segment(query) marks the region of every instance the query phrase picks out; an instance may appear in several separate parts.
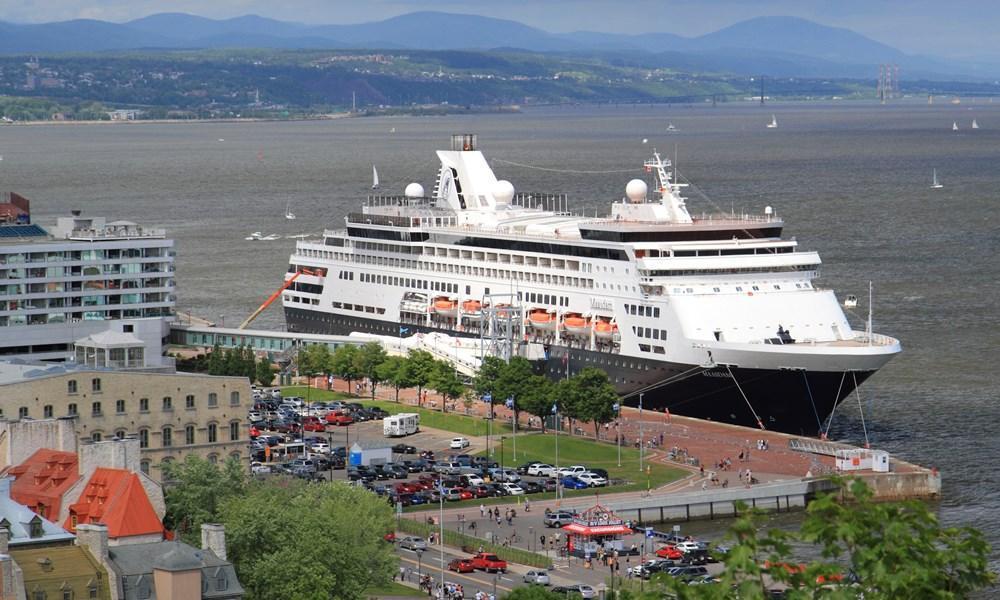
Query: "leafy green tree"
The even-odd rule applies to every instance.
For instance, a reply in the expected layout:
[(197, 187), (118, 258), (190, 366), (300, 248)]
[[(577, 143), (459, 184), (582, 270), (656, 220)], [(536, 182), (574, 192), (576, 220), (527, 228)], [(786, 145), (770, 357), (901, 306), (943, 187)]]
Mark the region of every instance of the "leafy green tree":
[(166, 510), (164, 525), (179, 534), (184, 541), (200, 546), (200, 530), (202, 523), (218, 522), (220, 505), (227, 499), (242, 493), (246, 485), (245, 469), (236, 458), (231, 458), (220, 466), (193, 454), (188, 454), (183, 461), (162, 462)]
[(385, 501), (369, 491), (342, 483), (306, 483), (286, 480), (281, 485), (265, 482), (252, 483), (244, 494), (229, 498), (222, 508), (221, 519), (226, 528), (229, 559), (234, 563), (240, 580), (251, 597), (257, 600), (282, 600), (293, 598), (303, 600), (362, 599), (367, 588), (388, 583), (399, 562), (392, 546), (381, 538), (394, 528), (392, 509)]
[(225, 374), (225, 355), (218, 341), (213, 347), (208, 356), (207, 360), (208, 374), (218, 376)]
[(410, 377), (409, 366), (406, 358), (399, 356), (387, 356), (385, 361), (378, 368), (378, 374), (380, 381), (386, 382), (394, 388), (395, 392), (395, 401), (399, 403), (399, 393), (400, 389), (410, 387), (414, 385)]
[(576, 409), (578, 398), (578, 388), (574, 379), (561, 379), (553, 385), (553, 403), (558, 406), (560, 418), (570, 418), (571, 430), (577, 414)]
[(418, 395), (418, 406), (422, 406), (423, 396), (423, 390), (431, 381), (434, 373), (436, 361), (430, 353), (422, 350), (414, 350), (409, 353), (407, 360), (410, 376), (413, 385), (417, 387)]
[(541, 375), (532, 375), (526, 382), (525, 389), (516, 400), (515, 406), (520, 410), (524, 410), (530, 414), (539, 417), (542, 425), (543, 433), (545, 430), (545, 419), (552, 414), (552, 407), (556, 399), (555, 394), (556, 384), (546, 377)]
[(352, 344), (344, 344), (339, 347), (333, 352), (331, 362), (331, 372), (335, 374), (348, 382), (349, 393), (353, 386), (353, 382), (361, 377), (361, 373), (357, 370), (355, 358), (358, 352), (358, 348)]
[(508, 399), (514, 400), (513, 406), (514, 420), (518, 419), (524, 398), (530, 393), (530, 386), (534, 381), (534, 373), (530, 361), (520, 356), (513, 356), (508, 363), (502, 363), (499, 378), (497, 382), (494, 400), (505, 404)]
[(354, 367), (361, 376), (369, 380), (371, 391), (371, 398), (374, 399), (375, 395), (376, 386), (383, 381), (379, 374), (379, 366), (385, 361), (387, 357), (386, 353), (381, 344), (377, 342), (368, 342), (359, 349), (354, 358)]
[(260, 386), (269, 386), (272, 384), (276, 370), (266, 356), (263, 356), (256, 364), (254, 378)]
[(454, 400), (460, 397), (465, 388), (464, 384), (459, 378), (455, 371), (454, 367), (449, 363), (444, 361), (435, 361), (435, 367), (429, 385), (442, 396), (442, 412), (446, 412), (446, 405), (448, 400)]
[(579, 420), (592, 423), (595, 430), (595, 439), (599, 438), (600, 426), (614, 419), (614, 405), (619, 399), (614, 387), (610, 382), (606, 373), (602, 370), (592, 367), (586, 367), (571, 378), (574, 387), (573, 416)]
[(471, 385), (479, 397), (481, 399), (488, 395), (491, 397), (491, 406), (503, 400), (497, 386), (501, 385), (502, 374), (506, 366), (505, 360), (493, 355), (484, 357)]
[(328, 374), (332, 369), (332, 356), (328, 346), (325, 344), (313, 344), (302, 347), (299, 351), (297, 357), (297, 369), (300, 374), (310, 378), (314, 377), (321, 374)]

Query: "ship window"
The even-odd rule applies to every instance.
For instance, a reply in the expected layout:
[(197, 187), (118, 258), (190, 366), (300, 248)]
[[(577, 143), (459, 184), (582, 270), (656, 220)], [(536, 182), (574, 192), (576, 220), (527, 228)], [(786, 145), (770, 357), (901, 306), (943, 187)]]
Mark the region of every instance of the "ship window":
[(743, 290), (743, 288), (739, 286), (738, 286), (734, 289), (738, 292), (742, 292)]
[(651, 329), (647, 327), (646, 329), (645, 327), (645, 333), (644, 337), (649, 338), (651, 337)]
[(753, 287), (752, 285), (752, 290), (757, 291), (759, 291), (759, 287), (755, 285)]
[(653, 329), (652, 331), (652, 335), (653, 339), (659, 339), (659, 330)]
[(660, 346), (654, 346), (653, 349), (654, 353), (659, 354), (665, 354), (665, 350), (664, 347)]
[(719, 291), (720, 293), (720, 288), (716, 287), (715, 288), (714, 286), (713, 291), (718, 293)]
[(639, 344), (639, 347), (640, 351), (645, 352), (650, 352), (650, 345), (646, 344)]

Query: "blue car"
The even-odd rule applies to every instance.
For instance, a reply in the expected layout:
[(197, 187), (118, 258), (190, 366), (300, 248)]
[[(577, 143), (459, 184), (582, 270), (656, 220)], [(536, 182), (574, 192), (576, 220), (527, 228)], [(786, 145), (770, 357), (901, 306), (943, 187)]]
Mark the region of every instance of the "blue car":
[(561, 484), (564, 488), (569, 489), (587, 489), (589, 486), (585, 483), (574, 477), (566, 477), (561, 480)]
[(416, 505), (423, 504), (427, 503), (427, 498), (421, 494), (413, 494), (410, 498), (412, 505)]

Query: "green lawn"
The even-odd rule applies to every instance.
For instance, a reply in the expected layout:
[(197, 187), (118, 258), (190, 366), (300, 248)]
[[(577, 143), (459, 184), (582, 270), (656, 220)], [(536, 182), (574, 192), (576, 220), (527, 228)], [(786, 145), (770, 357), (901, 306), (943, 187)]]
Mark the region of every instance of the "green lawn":
[[(378, 400), (372, 401), (365, 398), (352, 396), (339, 392), (314, 389), (308, 389), (304, 386), (292, 386), (283, 388), (283, 394), (288, 395), (294, 395), (309, 399), (313, 401), (349, 400), (359, 402), (365, 406), (378, 407), (391, 414), (403, 412), (417, 412), (420, 416), (420, 425), (451, 432), (471, 437), (487, 436), (488, 426), (487, 420), (477, 417), (472, 417), (453, 412), (445, 413), (390, 401)], [(493, 434), (505, 434), (511, 432), (511, 426), (494, 421)]]
[(427, 596), (417, 589), (397, 583), (393, 582), (383, 586), (370, 588), (365, 590), (363, 594), (365, 598), (390, 597), (420, 597)]

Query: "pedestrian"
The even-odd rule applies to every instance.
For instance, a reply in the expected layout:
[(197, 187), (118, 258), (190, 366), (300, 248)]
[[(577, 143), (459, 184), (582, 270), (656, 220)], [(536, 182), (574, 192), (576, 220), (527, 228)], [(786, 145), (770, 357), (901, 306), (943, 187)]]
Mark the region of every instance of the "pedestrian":
[(525, 501), (524, 509), (526, 513), (529, 512), (530, 512), (530, 503), (529, 499), (526, 498)]
[(664, 433), (661, 431), (659, 435), (659, 442), (660, 446), (663, 446), (664, 442)]
[(496, 525), (499, 527), (501, 524), (501, 518), (499, 512), (500, 511), (496, 511), (496, 519), (495, 517)]
[(474, 521), (469, 524), (469, 529), (470, 533), (474, 536), (475, 534), (476, 526), (476, 522)]
[(483, 504), (481, 504), (479, 508), (480, 509), (481, 517), (485, 517), (485, 511), (486, 513), (485, 505)]

